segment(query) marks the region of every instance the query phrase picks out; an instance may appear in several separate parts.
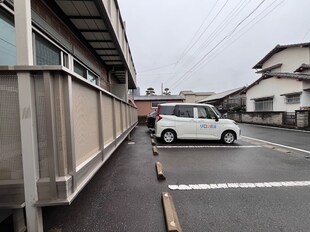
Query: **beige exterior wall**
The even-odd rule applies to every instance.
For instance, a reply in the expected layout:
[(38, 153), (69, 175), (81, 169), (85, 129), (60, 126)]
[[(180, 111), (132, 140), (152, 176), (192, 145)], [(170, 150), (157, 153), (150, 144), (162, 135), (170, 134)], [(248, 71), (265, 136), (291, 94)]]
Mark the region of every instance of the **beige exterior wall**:
[(195, 97), (196, 96), (192, 94), (188, 95), (187, 94), (185, 95), (180, 95), (185, 98), (185, 101), (183, 102), (190, 103), (194, 103), (196, 99)]
[(275, 54), (268, 60), (264, 63), (262, 69), (264, 69), (277, 64), (282, 63), (282, 65), (279, 71), (284, 72), (293, 72), (303, 63), (309, 64), (310, 62), (310, 49), (308, 48), (292, 47), (294, 48), (288, 48), (280, 52)]
[(254, 100), (250, 100), (252, 99), (265, 97), (274, 96), (273, 107), (273, 111), (283, 111), (292, 112), (300, 109), (301, 104), (285, 104), (285, 96), (279, 96), (282, 94), (297, 92), (301, 92), (303, 88), (302, 87), (303, 82), (293, 79), (283, 78), (279, 79), (279, 78), (274, 77), (267, 79), (261, 81), (256, 85), (249, 89), (246, 94), (247, 100), (247, 111), (250, 112), (255, 111), (255, 107)]
[(212, 95), (208, 94), (210, 95), (204, 95), (188, 94), (183, 94), (183, 93), (179, 95), (182, 97), (184, 97), (185, 100), (183, 101), (186, 103), (195, 103), (208, 97)]

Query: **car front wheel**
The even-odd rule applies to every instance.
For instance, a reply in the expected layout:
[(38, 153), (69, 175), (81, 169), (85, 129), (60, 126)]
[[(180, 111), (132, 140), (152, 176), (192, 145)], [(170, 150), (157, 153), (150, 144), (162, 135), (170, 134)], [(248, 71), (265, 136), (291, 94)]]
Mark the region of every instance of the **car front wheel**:
[(227, 131), (223, 133), (222, 137), (222, 141), (226, 144), (230, 144), (234, 143), (234, 142), (236, 138), (235, 133), (232, 131)]
[(176, 133), (172, 130), (165, 130), (162, 134), (162, 138), (165, 143), (173, 143), (176, 139)]

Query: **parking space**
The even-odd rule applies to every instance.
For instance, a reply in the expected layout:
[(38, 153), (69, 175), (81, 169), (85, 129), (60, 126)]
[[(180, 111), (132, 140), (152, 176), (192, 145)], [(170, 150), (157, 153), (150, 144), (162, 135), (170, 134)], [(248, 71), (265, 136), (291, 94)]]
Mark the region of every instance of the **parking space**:
[(184, 231), (309, 231), (310, 225), (308, 218), (310, 210), (310, 171), (309, 167), (310, 163), (303, 152), (248, 139), (241, 139), (229, 146), (216, 141), (178, 141), (172, 145), (167, 145), (158, 140), (157, 146), (159, 151), (158, 159), (164, 167), (166, 179), (166, 184), (174, 199), (180, 222)]
[[(132, 134), (132, 140), (125, 141), (121, 146), (84, 189), (71, 206), (44, 207), (45, 232), (53, 228), (67, 231), (166, 231), (165, 218), (161, 198), (162, 192), (167, 192), (172, 196), (174, 205), (183, 231), (309, 231), (310, 225), (308, 218), (310, 214), (310, 161), (305, 153), (249, 139), (241, 139), (230, 145), (226, 145), (218, 141), (180, 141), (168, 146), (160, 141), (156, 142), (158, 153), (157, 157), (153, 155), (150, 134), (145, 126), (138, 126)], [(166, 179), (157, 180), (155, 166), (158, 161), (161, 165)]]

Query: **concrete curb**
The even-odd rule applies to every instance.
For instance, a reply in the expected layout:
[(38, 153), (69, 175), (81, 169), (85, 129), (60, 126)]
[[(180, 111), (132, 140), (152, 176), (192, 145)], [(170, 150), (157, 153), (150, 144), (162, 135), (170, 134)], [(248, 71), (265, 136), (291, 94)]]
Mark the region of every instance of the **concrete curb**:
[(160, 162), (156, 162), (155, 165), (155, 166), (157, 173), (157, 179), (160, 180), (165, 180), (166, 178), (164, 175), (163, 171), (163, 167), (161, 163)]
[(156, 156), (158, 156), (159, 152), (158, 154), (158, 150), (156, 146), (154, 146), (152, 147), (153, 151), (153, 155)]
[(165, 215), (165, 218), (167, 230), (169, 232), (182, 232), (182, 231), (177, 214), (175, 208), (171, 195), (167, 192), (162, 192), (162, 199), (163, 207)]

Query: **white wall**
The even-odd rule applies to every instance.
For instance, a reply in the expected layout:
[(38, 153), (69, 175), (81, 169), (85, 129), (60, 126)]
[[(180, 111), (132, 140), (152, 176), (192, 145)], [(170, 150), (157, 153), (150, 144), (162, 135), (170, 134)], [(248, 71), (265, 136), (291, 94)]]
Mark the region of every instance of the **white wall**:
[(304, 80), (303, 85), (303, 90), (307, 90), (308, 91), (303, 91), (303, 94), (301, 96), (301, 106), (304, 107), (310, 107), (310, 80), (309, 82), (305, 82)]
[(297, 92), (301, 92), (303, 88), (302, 87), (302, 82), (294, 79), (282, 78), (279, 79), (274, 77), (267, 79), (263, 80), (256, 85), (249, 89), (246, 94), (247, 102), (247, 111), (250, 112), (255, 111), (255, 107), (254, 100), (250, 100), (252, 99), (265, 97), (274, 96), (273, 103), (273, 111), (283, 111), (292, 112), (300, 109), (300, 104), (285, 104), (285, 96), (279, 96), (282, 94)]
[(310, 62), (310, 52), (309, 48), (306, 48), (295, 47), (291, 48), (288, 48), (280, 52), (275, 54), (268, 60), (263, 64), (263, 69), (277, 64), (282, 63), (281, 70), (281, 72), (293, 72), (303, 63), (309, 64)]

